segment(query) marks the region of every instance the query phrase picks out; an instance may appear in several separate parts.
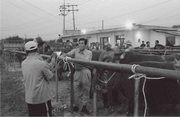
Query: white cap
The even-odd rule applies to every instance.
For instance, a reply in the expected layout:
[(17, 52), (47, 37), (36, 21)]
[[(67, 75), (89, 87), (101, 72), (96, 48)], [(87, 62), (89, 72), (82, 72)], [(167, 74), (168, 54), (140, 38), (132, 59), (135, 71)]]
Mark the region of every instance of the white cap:
[(33, 41), (30, 41), (26, 43), (25, 46), (25, 50), (28, 51), (34, 50), (37, 49), (37, 43)]

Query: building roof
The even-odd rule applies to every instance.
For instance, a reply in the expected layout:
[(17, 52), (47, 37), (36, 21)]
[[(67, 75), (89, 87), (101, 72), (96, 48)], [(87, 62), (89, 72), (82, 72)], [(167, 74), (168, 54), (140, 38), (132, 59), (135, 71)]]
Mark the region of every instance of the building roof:
[[(133, 26), (132, 30), (143, 29), (147, 30), (146, 29), (157, 31), (161, 30), (163, 34), (164, 31), (168, 31), (170, 32), (166, 32), (169, 33), (171, 32), (171, 33), (179, 35), (180, 34), (176, 32), (178, 32), (178, 28), (167, 27), (163, 26), (159, 26), (145, 25), (137, 24), (133, 24)], [(79, 34), (64, 35), (60, 36), (63, 38), (64, 37), (69, 37), (80, 36), (94, 34), (105, 33), (112, 32), (123, 31), (130, 30), (125, 27), (117, 27), (119, 28), (114, 28), (99, 30), (89, 31), (85, 34), (81, 34), (83, 33)], [(170, 31), (174, 31), (172, 32)]]

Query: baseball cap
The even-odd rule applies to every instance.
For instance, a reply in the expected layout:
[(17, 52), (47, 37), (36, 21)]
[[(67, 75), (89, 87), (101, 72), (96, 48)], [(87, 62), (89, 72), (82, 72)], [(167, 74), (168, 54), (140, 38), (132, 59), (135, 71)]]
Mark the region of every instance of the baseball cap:
[(30, 41), (26, 43), (25, 46), (25, 50), (28, 51), (34, 50), (37, 49), (37, 43), (33, 41)]

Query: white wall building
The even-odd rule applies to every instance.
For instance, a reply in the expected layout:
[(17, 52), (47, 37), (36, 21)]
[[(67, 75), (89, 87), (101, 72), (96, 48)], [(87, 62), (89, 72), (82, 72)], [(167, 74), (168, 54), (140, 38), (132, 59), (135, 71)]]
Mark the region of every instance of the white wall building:
[(160, 44), (165, 45), (167, 44), (167, 40), (168, 41), (174, 45), (180, 45), (180, 30), (177, 28), (167, 27), (157, 26), (141, 25), (133, 24), (133, 27), (130, 29), (124, 28), (126, 27), (108, 29), (85, 32), (87, 33), (83, 34), (84, 33), (79, 34), (65, 35), (60, 37), (63, 39), (63, 42), (77, 42), (79, 38), (87, 38), (88, 40), (88, 45), (89, 45), (94, 42), (99, 42), (102, 46), (105, 42), (109, 42), (114, 48), (116, 43), (122, 44), (129, 40), (130, 41), (132, 42), (133, 47), (139, 47), (143, 40), (146, 44), (146, 40), (150, 42), (150, 46), (153, 47), (155, 46), (155, 41), (158, 40)]

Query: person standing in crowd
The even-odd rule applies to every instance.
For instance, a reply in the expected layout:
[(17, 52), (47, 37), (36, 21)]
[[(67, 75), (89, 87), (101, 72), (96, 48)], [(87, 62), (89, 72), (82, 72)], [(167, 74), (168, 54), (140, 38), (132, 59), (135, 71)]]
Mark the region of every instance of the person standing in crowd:
[(164, 49), (165, 47), (163, 45), (159, 44), (159, 40), (156, 40), (155, 43), (154, 49)]
[(39, 55), (42, 54), (43, 54), (43, 46), (45, 42), (40, 38), (37, 38), (32, 41), (36, 42), (38, 47), (37, 52), (36, 54), (39, 59), (39, 60), (43, 60), (44, 62), (44, 59)]
[(149, 48), (150, 48), (150, 42), (148, 40), (146, 43), (146, 47)]
[(128, 49), (133, 49), (133, 47), (131, 41), (127, 40), (129, 41), (126, 41), (125, 46), (126, 51)]
[(140, 48), (142, 48), (143, 49), (146, 45), (145, 46), (144, 41), (142, 41), (142, 45), (141, 43)]
[(50, 46), (45, 43), (43, 45), (43, 54), (47, 55), (51, 55), (53, 52), (53, 51)]
[(103, 49), (105, 50), (109, 50), (113, 48), (111, 48), (112, 46), (109, 42), (105, 42), (107, 43), (104, 43)]
[[(87, 108), (87, 103), (88, 105), (90, 95), (91, 77), (91, 73), (89, 69), (81, 65), (77, 64), (75, 64), (74, 82), (74, 104), (73, 111), (78, 112), (81, 105), (80, 104), (83, 106), (81, 112), (85, 113), (86, 114), (90, 114), (90, 113)], [(76, 48), (67, 53), (67, 54), (61, 56), (66, 56), (73, 57), (74, 55), (74, 58), (79, 59), (91, 60), (92, 58), (92, 53), (91, 51), (86, 49), (87, 43), (87, 39), (83, 38), (80, 38), (78, 48)]]
[(50, 64), (47, 64), (47, 62), (41, 60), (37, 57), (38, 45), (37, 43), (33, 41), (30, 41), (25, 44), (25, 49), (27, 56), (27, 57), (22, 63), (22, 73), (23, 77), (25, 80), (25, 102), (27, 103), (29, 112), (29, 116), (52, 116), (51, 94), (48, 84), (48, 80), (49, 80), (53, 77), (53, 73), (48, 69), (49, 65), (54, 65), (56, 56), (55, 57), (55, 53), (52, 57)]
[(43, 54), (44, 49), (43, 51), (43, 46), (45, 43), (41, 38), (37, 38), (32, 41), (36, 42), (38, 45), (38, 52), (39, 54)]

